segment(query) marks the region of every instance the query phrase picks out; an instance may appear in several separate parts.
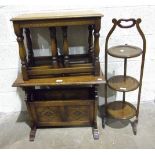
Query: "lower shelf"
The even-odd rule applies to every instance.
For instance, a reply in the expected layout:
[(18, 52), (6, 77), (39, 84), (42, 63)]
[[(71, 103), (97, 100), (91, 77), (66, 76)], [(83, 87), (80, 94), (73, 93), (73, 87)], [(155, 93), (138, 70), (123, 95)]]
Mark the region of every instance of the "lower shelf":
[(129, 119), (135, 116), (136, 114), (136, 110), (135, 106), (130, 103), (125, 101), (126, 102), (120, 101), (116, 101), (108, 103), (107, 107), (107, 111), (108, 115), (109, 115), (114, 118), (119, 119)]

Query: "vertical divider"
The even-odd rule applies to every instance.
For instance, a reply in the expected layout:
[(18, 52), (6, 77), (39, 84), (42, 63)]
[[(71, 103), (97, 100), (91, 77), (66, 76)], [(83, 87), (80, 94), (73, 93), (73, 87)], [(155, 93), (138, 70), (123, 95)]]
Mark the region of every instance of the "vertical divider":
[(28, 64), (31, 66), (33, 66), (35, 62), (34, 61), (34, 55), (33, 50), (31, 37), (30, 33), (30, 29), (29, 28), (25, 28), (26, 42), (28, 50)]
[(64, 66), (67, 67), (69, 66), (69, 51), (68, 46), (67, 33), (67, 26), (63, 26), (62, 28), (63, 36), (63, 48), (64, 62)]
[(53, 67), (56, 68), (58, 67), (58, 59), (57, 48), (56, 33), (56, 27), (51, 27), (49, 28), (51, 40), (51, 46), (52, 60)]
[(88, 45), (89, 47), (88, 52), (91, 62), (93, 60), (94, 48), (93, 36), (93, 32), (94, 26), (93, 25), (89, 25), (88, 28), (89, 32), (88, 41)]
[(95, 73), (94, 71), (95, 75), (99, 75), (100, 74), (100, 70), (99, 57), (100, 48), (99, 43), (99, 39), (100, 35), (99, 30), (100, 32), (101, 23), (100, 19), (97, 19), (95, 24), (94, 27), (94, 50), (95, 54), (94, 52), (95, 58), (94, 63), (95, 69)]

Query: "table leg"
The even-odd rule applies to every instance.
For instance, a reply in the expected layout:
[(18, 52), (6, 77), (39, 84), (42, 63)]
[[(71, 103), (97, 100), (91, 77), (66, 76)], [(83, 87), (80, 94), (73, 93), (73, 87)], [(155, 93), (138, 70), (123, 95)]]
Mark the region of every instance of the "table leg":
[(98, 103), (98, 93), (97, 86), (95, 86), (95, 92), (94, 90), (95, 95), (95, 99), (94, 110), (94, 116), (93, 129), (93, 136), (95, 140), (98, 140), (99, 138), (99, 133), (97, 125), (97, 117)]
[(97, 21), (96, 19), (96, 22), (94, 26), (94, 39), (95, 37), (94, 42), (94, 53), (95, 51), (94, 55), (95, 55), (94, 61), (95, 71), (95, 75), (99, 75), (100, 73), (100, 68), (99, 59), (99, 55), (100, 49), (99, 42), (100, 32), (99, 34), (100, 28), (100, 23), (101, 25), (100, 20), (99, 18)]
[(35, 125), (31, 127), (30, 135), (29, 139), (30, 141), (34, 141), (36, 133), (37, 128), (36, 127)]

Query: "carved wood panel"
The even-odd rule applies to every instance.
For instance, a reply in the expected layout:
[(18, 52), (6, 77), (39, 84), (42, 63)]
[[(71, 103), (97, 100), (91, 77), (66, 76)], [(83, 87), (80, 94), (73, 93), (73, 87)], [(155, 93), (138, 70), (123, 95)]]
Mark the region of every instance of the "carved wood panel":
[(36, 113), (38, 120), (38, 121), (43, 122), (59, 121), (61, 121), (60, 110), (59, 112), (59, 107), (50, 107), (46, 106), (48, 107), (40, 107), (36, 108)]
[(93, 116), (93, 112), (94, 100), (73, 100), (71, 101), (51, 101), (45, 102), (47, 101), (35, 102), (31, 102), (31, 108), (33, 108), (34, 114), (36, 117), (37, 121), (39, 124), (42, 123), (45, 125), (47, 125), (51, 123), (56, 123), (67, 122), (72, 125), (72, 123), (76, 125), (77, 122), (78, 126), (80, 122), (83, 123), (91, 124)]

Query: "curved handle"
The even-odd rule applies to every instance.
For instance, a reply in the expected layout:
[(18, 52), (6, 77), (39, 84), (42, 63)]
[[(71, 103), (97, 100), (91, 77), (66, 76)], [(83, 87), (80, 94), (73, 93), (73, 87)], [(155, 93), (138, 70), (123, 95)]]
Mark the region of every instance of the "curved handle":
[[(130, 28), (134, 26), (135, 26), (136, 22), (136, 20), (132, 18), (128, 19), (120, 19), (117, 21), (117, 25), (121, 28)], [(121, 22), (133, 22), (129, 25), (125, 25), (127, 26), (121, 24)]]

